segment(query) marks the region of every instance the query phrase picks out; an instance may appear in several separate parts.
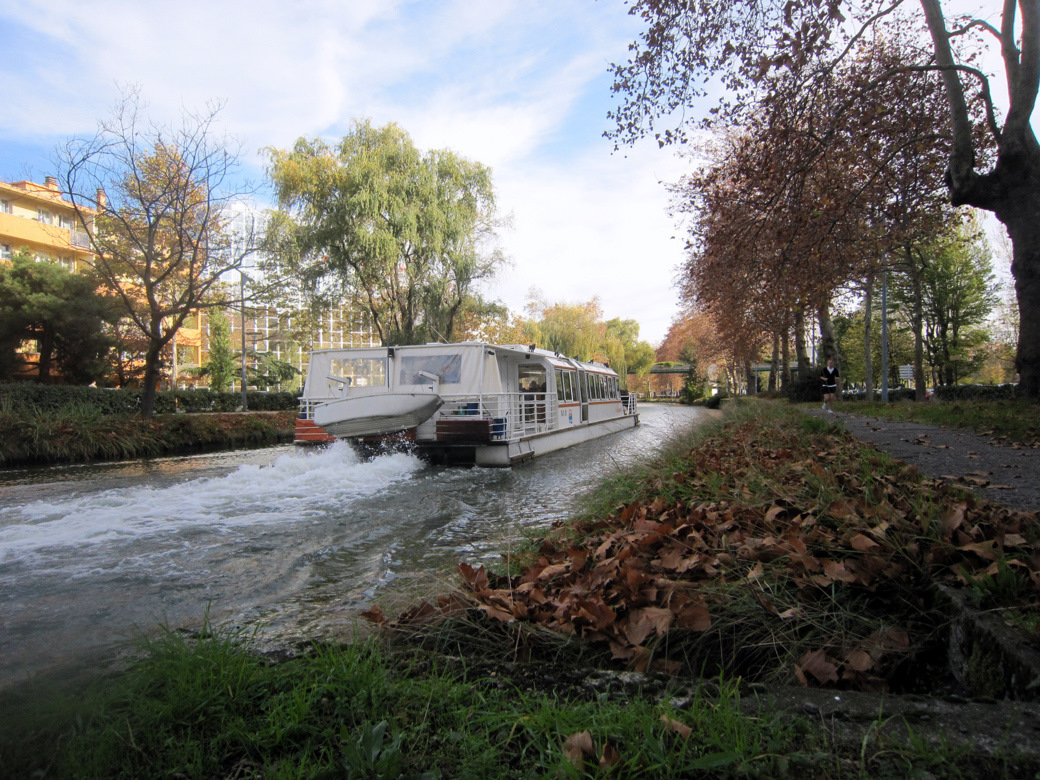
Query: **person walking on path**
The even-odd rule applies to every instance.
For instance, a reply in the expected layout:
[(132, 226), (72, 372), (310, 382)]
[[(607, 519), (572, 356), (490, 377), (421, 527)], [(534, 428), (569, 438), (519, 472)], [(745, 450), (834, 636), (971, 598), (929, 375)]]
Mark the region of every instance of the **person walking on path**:
[(834, 413), (828, 406), (828, 402), (833, 403), (835, 399), (840, 376), (833, 357), (827, 359), (826, 365), (821, 374), (821, 378), (823, 397), (823, 410)]

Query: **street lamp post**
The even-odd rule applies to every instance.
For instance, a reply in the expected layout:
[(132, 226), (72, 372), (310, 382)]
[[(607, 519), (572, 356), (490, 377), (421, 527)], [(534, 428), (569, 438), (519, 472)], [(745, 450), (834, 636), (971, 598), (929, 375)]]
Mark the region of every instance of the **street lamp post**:
[(241, 377), (242, 411), (248, 411), (247, 384), (246, 353), (246, 321), (245, 298), (245, 289), (246, 273), (239, 267), (240, 281), (241, 321)]

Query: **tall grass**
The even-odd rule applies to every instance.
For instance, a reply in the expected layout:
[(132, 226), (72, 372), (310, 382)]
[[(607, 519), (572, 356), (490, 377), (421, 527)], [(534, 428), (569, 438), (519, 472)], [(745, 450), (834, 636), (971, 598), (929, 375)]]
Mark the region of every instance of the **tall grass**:
[[(146, 658), (128, 673), (98, 683), (73, 697), (40, 696), (38, 691), (23, 691), (20, 699), (5, 701), (0, 720), (0, 765), (9, 777), (102, 778), (131, 777), (462, 777), (507, 778), (585, 776), (565, 747), (570, 736), (587, 731), (595, 752), (582, 758), (583, 766), (595, 769), (603, 755), (615, 761), (614, 777), (677, 777), (710, 767), (719, 776), (779, 776), (793, 762), (810, 766), (820, 761), (819, 746), (804, 723), (764, 713), (754, 718), (742, 714), (736, 685), (712, 687), (713, 696), (695, 691), (676, 703), (604, 692), (559, 697), (548, 684), (537, 690), (519, 687), (509, 679), (418, 653), (390, 655), (372, 639), (346, 647), (314, 646), (306, 656), (275, 664), (252, 652), (241, 633), (208, 631), (194, 639), (172, 632), (149, 644)], [(687, 739), (676, 729), (677, 725), (692, 730)]]

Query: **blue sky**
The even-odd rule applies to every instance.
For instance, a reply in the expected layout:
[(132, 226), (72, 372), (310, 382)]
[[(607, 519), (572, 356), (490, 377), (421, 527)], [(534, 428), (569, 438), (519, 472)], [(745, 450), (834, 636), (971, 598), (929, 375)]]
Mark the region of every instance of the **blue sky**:
[(123, 85), (138, 85), (153, 120), (175, 123), (182, 107), (201, 108), (210, 100), (225, 101), (220, 128), (241, 143), (246, 171), (259, 181), (263, 176), (263, 146), (287, 147), (300, 136), (339, 139), (357, 118), (399, 123), (421, 149), (448, 148), (493, 168), (501, 215), (511, 217), (512, 227), (501, 232), (501, 245), (512, 261), (487, 292), (520, 311), (532, 287), (550, 301), (580, 302), (598, 295), (606, 316), (638, 319), (642, 338), (659, 343), (677, 311), (673, 280), (683, 252), (680, 232), (667, 212), (668, 198), (661, 181), (676, 181), (689, 164), (650, 142), (614, 154), (612, 143), (602, 137), (611, 107), (609, 63), (622, 60), (639, 27), (620, 0), (305, 0), (289, 3), (266, 0), (188, 0), (170, 4), (145, 0), (50, 0), (45, 4), (0, 0), (0, 180), (40, 180), (54, 172), (54, 146), (68, 137), (91, 135), (99, 119), (110, 115)]

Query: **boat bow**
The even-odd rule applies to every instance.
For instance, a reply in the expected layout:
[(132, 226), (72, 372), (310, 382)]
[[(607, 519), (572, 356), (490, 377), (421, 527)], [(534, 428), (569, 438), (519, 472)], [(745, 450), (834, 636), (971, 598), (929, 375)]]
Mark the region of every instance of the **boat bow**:
[(426, 393), (384, 393), (351, 396), (326, 402), (315, 406), (312, 420), (333, 436), (343, 438), (389, 434), (416, 427), (434, 415), (444, 402), (438, 394)]

